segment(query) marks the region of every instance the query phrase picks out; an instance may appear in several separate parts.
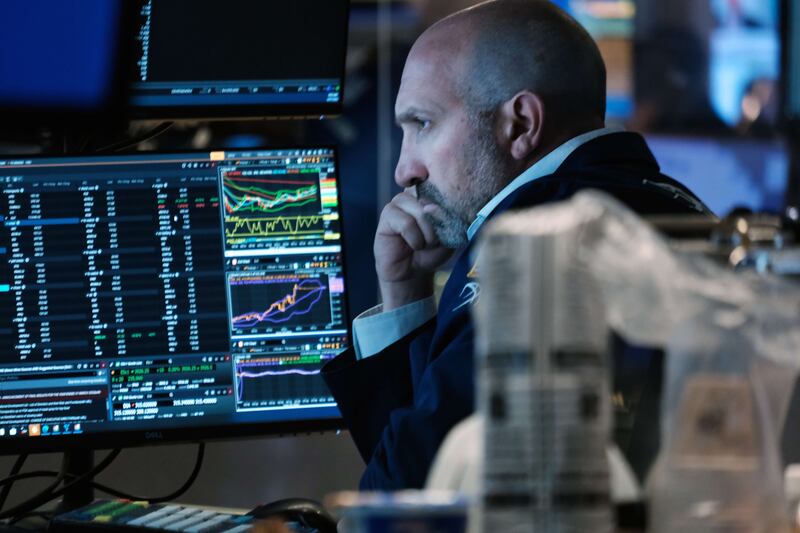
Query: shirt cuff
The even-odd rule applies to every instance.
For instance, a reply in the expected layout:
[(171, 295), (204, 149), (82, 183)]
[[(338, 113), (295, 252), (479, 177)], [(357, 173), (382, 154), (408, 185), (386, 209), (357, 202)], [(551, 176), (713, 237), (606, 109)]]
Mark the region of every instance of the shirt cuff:
[(410, 333), (431, 319), (436, 316), (436, 303), (434, 295), (411, 303), (386, 312), (382, 312), (382, 304), (375, 306), (360, 314), (353, 322), (353, 343), (357, 359), (362, 359), (378, 353)]

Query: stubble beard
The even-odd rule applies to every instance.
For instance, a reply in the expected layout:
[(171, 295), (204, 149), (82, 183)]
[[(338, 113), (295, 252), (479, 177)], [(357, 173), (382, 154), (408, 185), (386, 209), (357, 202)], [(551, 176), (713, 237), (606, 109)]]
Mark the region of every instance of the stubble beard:
[(461, 174), (466, 184), (463, 194), (455, 198), (446, 198), (434, 185), (426, 181), (417, 186), (417, 193), (419, 197), (436, 204), (442, 209), (437, 215), (425, 214), (427, 218), (433, 226), (440, 243), (447, 248), (457, 249), (466, 245), (468, 241), (467, 231), (479, 211), (502, 189), (507, 171), (507, 167), (494, 140), (491, 135), (489, 127), (473, 127), (472, 141), (464, 145), (460, 158), (462, 162)]

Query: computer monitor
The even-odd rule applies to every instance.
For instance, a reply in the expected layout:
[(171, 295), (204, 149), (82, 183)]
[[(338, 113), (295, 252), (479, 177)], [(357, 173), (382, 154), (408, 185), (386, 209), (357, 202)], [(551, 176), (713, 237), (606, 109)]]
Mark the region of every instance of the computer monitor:
[(135, 67), (138, 81), (134, 83), (132, 101), (134, 118), (151, 119), (223, 119), (271, 116), (310, 116), (333, 115), (341, 113), (348, 18), (348, 0), (293, 0), (289, 1), (217, 0), (136, 0), (140, 3), (139, 52)]
[(795, 133), (799, 132), (798, 124), (800, 124), (800, 0), (784, 0), (782, 21), (783, 49), (782, 59), (784, 87), (783, 94), (783, 106), (784, 116), (791, 124)]
[(782, 125), (790, 147), (789, 152), (791, 156), (790, 174), (786, 197), (787, 214), (793, 219), (797, 219), (797, 209), (800, 204), (800, 161), (796, 155), (798, 143), (800, 139), (800, 0), (781, 0), (781, 34), (782, 48), (781, 61), (782, 65), (781, 104)]
[(10, 0), (3, 3), (3, 28), (0, 35), (0, 129), (15, 133), (44, 126), (75, 126), (75, 121), (85, 125), (86, 120), (102, 118), (108, 124), (111, 113), (122, 113), (126, 90), (131, 81), (127, 77), (133, 37), (133, 21), (136, 11), (126, 0), (87, 0), (79, 2), (55, 2), (51, 0)]
[(218, 151), (101, 156), (0, 158), (0, 453), (128, 446), (154, 442), (333, 429), (341, 426), (338, 410), (319, 373), (322, 365), (348, 345), (348, 335), (336, 154), (331, 146), (237, 151)]
[(679, 180), (696, 194), (717, 216), (724, 217), (736, 208), (744, 208), (758, 212), (781, 213), (784, 207), (790, 164), (790, 153), (785, 144), (776, 140), (728, 137), (715, 138), (652, 134), (646, 134), (646, 140), (663, 172)]

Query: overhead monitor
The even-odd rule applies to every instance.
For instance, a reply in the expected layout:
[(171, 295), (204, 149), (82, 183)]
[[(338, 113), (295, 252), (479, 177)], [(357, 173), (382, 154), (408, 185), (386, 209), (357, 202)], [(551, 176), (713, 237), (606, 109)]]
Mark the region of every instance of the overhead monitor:
[(232, 118), (333, 115), (341, 113), (349, 4), (347, 0), (293, 0), (289, 1), (217, 0), (138, 0), (140, 7), (138, 54), (132, 100), (134, 117), (147, 119)]
[(331, 147), (80, 157), (0, 158), (0, 453), (125, 446), (164, 441), (339, 428), (339, 412), (319, 373), (321, 365), (348, 346), (348, 336), (336, 155)]
[(0, 34), (0, 127), (18, 132), (23, 128), (68, 124), (100, 116), (107, 121), (110, 113), (123, 111), (124, 91), (130, 81), (126, 76), (133, 31), (132, 22), (135, 11), (125, 0), (87, 0), (80, 2), (55, 2), (51, 0), (9, 0), (3, 3), (3, 28)]

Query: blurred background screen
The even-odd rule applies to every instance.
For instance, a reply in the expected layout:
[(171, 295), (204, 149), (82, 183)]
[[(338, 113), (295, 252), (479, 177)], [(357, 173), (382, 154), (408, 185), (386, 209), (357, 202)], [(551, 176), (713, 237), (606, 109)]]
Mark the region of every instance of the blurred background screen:
[(779, 0), (674, 0), (670, 2), (639, 1), (636, 6), (634, 41), (635, 110), (629, 122), (631, 129), (719, 136), (735, 135), (773, 136), (778, 122), (780, 66)]
[(568, 11), (590, 32), (597, 42), (607, 66), (607, 117), (611, 120), (623, 120), (629, 117), (634, 110), (633, 78), (632, 74), (634, 22), (636, 8), (633, 0), (558, 0), (554, 2)]
[(800, 0), (787, 0), (787, 7), (785, 11), (787, 19), (785, 23), (788, 30), (785, 41), (787, 49), (785, 51), (785, 67), (786, 93), (785, 97), (786, 107), (786, 112), (790, 120), (797, 121), (800, 117), (800, 32)]
[(646, 139), (663, 172), (671, 176), (680, 176), (680, 181), (696, 193), (716, 215), (723, 216), (735, 208), (745, 208), (756, 211), (780, 212), (783, 208), (789, 164), (787, 150), (782, 142), (762, 139), (684, 137), (655, 134), (647, 134)]
[(115, 74), (124, 2), (120, 0), (82, 0), (78, 3), (49, 0), (5, 0), (3, 4), (3, 18), (7, 21), (0, 32), (0, 110), (34, 108), (41, 110), (92, 112), (99, 110), (108, 105), (113, 96), (116, 81)]

